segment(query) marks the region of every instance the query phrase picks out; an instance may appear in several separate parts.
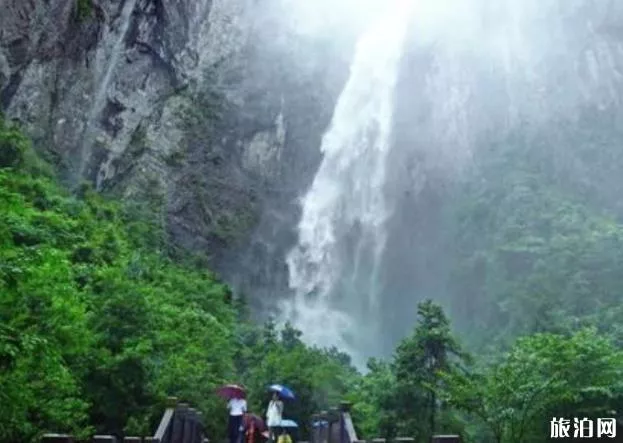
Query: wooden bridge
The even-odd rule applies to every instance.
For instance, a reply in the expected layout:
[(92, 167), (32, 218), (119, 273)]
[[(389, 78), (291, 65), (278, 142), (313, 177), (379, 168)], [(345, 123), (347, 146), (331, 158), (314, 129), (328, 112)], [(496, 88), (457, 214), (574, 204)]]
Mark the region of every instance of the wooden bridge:
[[(351, 404), (348, 402), (342, 402), (339, 406), (312, 416), (312, 431), (310, 437), (310, 443), (414, 443), (415, 439), (411, 437), (399, 437), (389, 440), (385, 438), (375, 438), (364, 440), (358, 438), (350, 413)], [(457, 435), (436, 435), (431, 438), (431, 443), (461, 443), (461, 438)]]
[[(192, 408), (187, 403), (179, 403), (176, 398), (170, 397), (159, 426), (153, 436), (127, 436), (122, 439), (109, 435), (97, 435), (85, 440), (79, 440), (70, 435), (58, 434), (47, 434), (43, 436), (42, 443), (186, 443), (208, 443), (209, 441), (205, 433), (202, 413)], [(351, 404), (343, 401), (339, 406), (312, 416), (311, 425), (310, 441), (297, 443), (414, 443), (416, 439), (409, 437), (400, 437), (389, 440), (385, 438), (376, 438), (365, 440), (358, 438), (350, 413)], [(460, 437), (456, 435), (436, 435), (431, 438), (431, 443), (461, 443)]]

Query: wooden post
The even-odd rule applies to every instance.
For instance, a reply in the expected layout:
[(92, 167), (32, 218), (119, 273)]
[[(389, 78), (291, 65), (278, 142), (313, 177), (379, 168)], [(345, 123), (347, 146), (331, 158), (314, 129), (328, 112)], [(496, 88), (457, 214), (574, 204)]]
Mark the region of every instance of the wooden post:
[(310, 442), (313, 443), (319, 443), (319, 433), (320, 427), (319, 429), (320, 421), (319, 414), (312, 414), (311, 418), (310, 429)]
[(339, 408), (341, 412), (341, 424), (342, 428), (341, 433), (341, 443), (352, 443), (351, 439), (352, 440), (357, 440), (357, 436), (352, 422), (352, 418), (350, 414), (352, 407), (352, 402), (342, 400), (340, 404)]
[(165, 403), (166, 407), (157, 429), (153, 437), (157, 441), (167, 441), (171, 440), (173, 433), (173, 429), (175, 414), (176, 406), (177, 408), (178, 398), (176, 397), (168, 397)]
[[(324, 425), (320, 427), (319, 439), (319, 443), (328, 443), (329, 439), (329, 423), (326, 424), (328, 425), (324, 426)], [(321, 422), (326, 421), (327, 423), (329, 419), (327, 411), (321, 411), (320, 414), (320, 420)]]
[(182, 429), (181, 438), (178, 443), (188, 443), (188, 438), (190, 435), (190, 423), (188, 419), (188, 412), (190, 407), (188, 403), (179, 403), (176, 413), (180, 415), (182, 425)]
[(184, 403), (181, 403), (177, 405), (173, 417), (171, 427), (171, 441), (176, 442), (181, 442), (183, 437), (184, 429), (184, 412), (188, 405)]
[(352, 402), (342, 401), (340, 405), (343, 428), (345, 442), (351, 442), (358, 440), (358, 438), (353, 422), (351, 414)]
[(341, 415), (337, 407), (330, 407), (328, 415), (329, 426), (328, 439), (328, 443), (341, 443)]
[(188, 436), (185, 436), (184, 443), (196, 443), (196, 439), (198, 435), (198, 427), (196, 411), (194, 408), (190, 408), (187, 412), (187, 420), (189, 423)]
[(459, 435), (434, 435), (432, 438), (432, 443), (461, 443), (461, 440)]
[(92, 439), (92, 443), (117, 443), (117, 441), (116, 437), (108, 435), (94, 435)]
[(44, 434), (42, 437), (42, 443), (74, 443), (74, 437), (70, 435), (66, 434), (58, 434), (50, 433), (48, 434)]
[(203, 414), (201, 411), (197, 411), (196, 415), (197, 419), (197, 430), (196, 443), (202, 443), (204, 439), (204, 434), (205, 424)]
[(339, 420), (338, 424), (339, 428), (339, 443), (348, 443), (348, 436), (346, 430), (345, 422), (344, 417), (344, 413), (348, 414), (348, 404), (344, 402), (341, 402), (339, 408)]

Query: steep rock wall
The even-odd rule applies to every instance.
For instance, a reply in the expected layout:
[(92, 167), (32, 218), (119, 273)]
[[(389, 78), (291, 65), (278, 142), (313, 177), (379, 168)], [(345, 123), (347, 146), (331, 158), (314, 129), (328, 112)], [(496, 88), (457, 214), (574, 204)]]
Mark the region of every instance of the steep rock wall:
[(337, 46), (298, 34), (287, 24), (287, 12), (278, 0), (259, 2), (255, 0), (71, 0), (43, 1), (1, 0), (0, 5), (0, 82), (2, 107), (7, 116), (22, 123), (35, 142), (36, 146), (57, 164), (70, 187), (86, 179), (102, 191), (111, 192), (126, 198), (161, 202), (166, 209), (167, 228), (175, 245), (209, 253), (225, 274), (253, 229), (259, 224), (271, 223), (272, 208), (290, 204), (312, 176), (319, 156), (317, 148), (348, 66)]

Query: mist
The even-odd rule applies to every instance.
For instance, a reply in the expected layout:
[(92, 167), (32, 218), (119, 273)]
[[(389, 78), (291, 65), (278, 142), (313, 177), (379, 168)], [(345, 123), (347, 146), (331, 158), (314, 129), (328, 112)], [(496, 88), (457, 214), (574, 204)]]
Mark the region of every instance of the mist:
[[(369, 356), (387, 355), (414, 326), (417, 302), (432, 297), (449, 311), (457, 329), (479, 335), (481, 342), (487, 338), (487, 309), (475, 310), (477, 293), (488, 292), (484, 284), (467, 290), (475, 274), (458, 278), (456, 270), (466, 252), (458, 249), (457, 238), (466, 235), (454, 212), (468, 181), (488, 180), (476, 172), (483, 159), (492, 158), (511, 144), (508, 139), (526, 138), (542, 144), (550, 163), (535, 166), (562, 178), (584, 171), (579, 181), (602, 181), (599, 171), (572, 152), (568, 142), (587, 116), (596, 113), (613, 122), (620, 121), (621, 83), (623, 79), (623, 34), (615, 23), (623, 16), (623, 6), (614, 2), (505, 0), (366, 2), (290, 1), (280, 2), (279, 25), (312, 42), (317, 41), (335, 50), (332, 56), (350, 66), (342, 79), (328, 77), (324, 80), (340, 85), (340, 93), (321, 142), (304, 166), (296, 199), (281, 205), (294, 214), (278, 229), (260, 225), (254, 237), (279, 252), (265, 260), (277, 260), (282, 277), (257, 282), (245, 291), (253, 298), (272, 298), (264, 314), (299, 327), (308, 341), (321, 346), (338, 346), (348, 351), (360, 367)], [(288, 57), (300, 61), (323, 55), (289, 49)], [(585, 199), (589, 204), (614, 188), (610, 184)], [(573, 195), (575, 184), (558, 180), (560, 189)], [(389, 31), (405, 26), (405, 35), (392, 40)], [(619, 123), (611, 123), (611, 139), (619, 140)], [(513, 172), (513, 162), (503, 166), (509, 174)], [(243, 257), (240, 273), (248, 270)], [(403, 8), (391, 18), (392, 8)]]

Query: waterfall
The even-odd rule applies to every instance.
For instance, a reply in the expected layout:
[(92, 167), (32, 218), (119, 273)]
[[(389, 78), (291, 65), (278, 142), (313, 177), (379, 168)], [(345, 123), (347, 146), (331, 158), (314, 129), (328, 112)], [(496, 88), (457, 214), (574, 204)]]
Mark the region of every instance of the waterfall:
[[(309, 342), (322, 346), (338, 346), (354, 355), (367, 346), (366, 335), (374, 336), (379, 302), (379, 266), (386, 242), (385, 221), (391, 212), (383, 195), (386, 178), (386, 161), (390, 148), (395, 86), (410, 15), (410, 3), (403, 1), (394, 4), (359, 38), (347, 82), (337, 102), (329, 129), (324, 135), (321, 146), (323, 159), (310, 188), (302, 199), (302, 214), (298, 229), (298, 243), (286, 257), (289, 273), (289, 285), (294, 294), (282, 305), (282, 317), (301, 329)], [(357, 328), (356, 321), (366, 326)]]
[(138, 0), (125, 0), (119, 19), (119, 28), (117, 38), (116, 38), (103, 68), (103, 74), (98, 82), (96, 92), (90, 112), (87, 118), (81, 146), (80, 163), (77, 175), (79, 181), (82, 178), (91, 156), (91, 151), (94, 140), (94, 122), (104, 107), (109, 85), (121, 54), (124, 47), (124, 41), (131, 22), (131, 17)]

